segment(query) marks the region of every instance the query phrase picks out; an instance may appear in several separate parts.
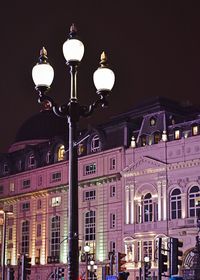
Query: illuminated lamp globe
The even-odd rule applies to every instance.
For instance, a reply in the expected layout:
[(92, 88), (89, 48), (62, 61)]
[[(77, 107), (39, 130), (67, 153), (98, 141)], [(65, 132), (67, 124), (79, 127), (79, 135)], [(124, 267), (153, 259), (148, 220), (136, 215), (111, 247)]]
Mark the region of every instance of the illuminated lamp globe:
[(89, 245), (85, 245), (84, 248), (84, 252), (89, 253), (90, 249), (90, 246)]
[(47, 56), (47, 52), (45, 48), (43, 48), (40, 52), (39, 62), (33, 67), (32, 72), (32, 77), (36, 87), (43, 86), (50, 87), (53, 81), (54, 76), (54, 72), (53, 67), (46, 61), (48, 60)]
[(74, 61), (80, 62), (81, 61), (84, 54), (84, 47), (83, 43), (79, 40), (77, 39), (71, 38), (67, 40), (66, 40), (63, 45), (63, 54), (67, 62)]
[(94, 84), (98, 92), (99, 91), (111, 91), (114, 85), (115, 79), (115, 75), (113, 71), (109, 68), (107, 66), (106, 61), (107, 63), (107, 58), (104, 52), (101, 54), (101, 58), (100, 67), (94, 72), (93, 77)]

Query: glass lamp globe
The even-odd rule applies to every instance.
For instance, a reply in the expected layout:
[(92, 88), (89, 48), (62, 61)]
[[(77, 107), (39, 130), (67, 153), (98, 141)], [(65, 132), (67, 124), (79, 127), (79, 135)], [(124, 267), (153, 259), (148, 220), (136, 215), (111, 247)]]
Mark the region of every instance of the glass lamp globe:
[(53, 68), (50, 64), (46, 63), (39, 63), (35, 65), (32, 70), (32, 77), (34, 82), (37, 87), (40, 86), (45, 86), (50, 87), (53, 81), (54, 76), (54, 72)]
[(34, 82), (36, 86), (37, 87), (41, 86), (48, 87), (52, 84), (54, 76), (54, 71), (52, 66), (48, 63), (47, 50), (43, 47), (40, 51), (40, 55), (38, 63), (33, 67), (32, 72), (32, 77)]
[(84, 250), (87, 254), (90, 250), (90, 246), (89, 245), (85, 245), (84, 248)]
[(94, 84), (98, 92), (99, 91), (111, 91), (114, 85), (115, 79), (115, 75), (113, 71), (109, 68), (107, 66), (107, 58), (104, 52), (101, 54), (101, 58), (100, 67), (94, 72), (93, 77)]
[(67, 62), (70, 61), (81, 61), (84, 54), (84, 47), (83, 43), (79, 40), (77, 39), (71, 38), (67, 40), (66, 40), (63, 45), (63, 54)]

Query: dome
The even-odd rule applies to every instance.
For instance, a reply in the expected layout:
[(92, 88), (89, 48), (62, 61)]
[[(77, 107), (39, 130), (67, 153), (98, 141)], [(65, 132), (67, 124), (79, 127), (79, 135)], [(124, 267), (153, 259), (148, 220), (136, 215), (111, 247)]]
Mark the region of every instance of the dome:
[(68, 125), (67, 118), (61, 118), (55, 115), (52, 110), (44, 110), (39, 113), (34, 115), (24, 122), (17, 132), (15, 139), (15, 143), (18, 142), (26, 141), (31, 140), (47, 139), (51, 138), (55, 136), (67, 135), (68, 133)]

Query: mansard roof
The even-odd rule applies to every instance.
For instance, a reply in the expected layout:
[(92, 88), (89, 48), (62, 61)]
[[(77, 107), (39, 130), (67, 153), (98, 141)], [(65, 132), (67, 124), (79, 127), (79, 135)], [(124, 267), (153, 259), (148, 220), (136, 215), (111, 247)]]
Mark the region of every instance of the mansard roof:
[(28, 119), (23, 123), (19, 129), (15, 138), (15, 143), (18, 142), (37, 139), (48, 139), (57, 136), (63, 135), (67, 135), (68, 133), (68, 127), (67, 120), (62, 118), (57, 117), (52, 111), (53, 110), (44, 110), (39, 113), (34, 115)]

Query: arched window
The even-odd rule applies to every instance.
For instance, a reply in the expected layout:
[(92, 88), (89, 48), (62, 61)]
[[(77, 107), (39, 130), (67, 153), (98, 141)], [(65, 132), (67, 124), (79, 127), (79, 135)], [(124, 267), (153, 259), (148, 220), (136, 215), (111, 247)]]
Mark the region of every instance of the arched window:
[(96, 221), (94, 220), (96, 220), (95, 215), (95, 211), (91, 211), (93, 210), (90, 211), (85, 214), (85, 241), (88, 241), (95, 240), (95, 225)]
[(189, 216), (192, 217), (196, 217), (198, 212), (200, 208), (200, 190), (198, 186), (194, 186), (190, 189), (189, 194)]
[(141, 146), (146, 146), (147, 142), (147, 138), (146, 135), (141, 135), (141, 139), (140, 137), (141, 141)]
[(154, 144), (160, 143), (159, 142), (161, 139), (161, 133), (158, 131), (154, 133)]
[(51, 256), (54, 256), (59, 257), (60, 253), (60, 216), (53, 216), (51, 220), (51, 241)]
[(171, 219), (180, 219), (181, 217), (181, 210), (182, 212), (181, 205), (181, 191), (177, 188), (175, 189), (171, 192), (170, 201), (171, 215)]
[(30, 230), (30, 222), (27, 220), (22, 222), (21, 235), (21, 254), (28, 254), (29, 256), (29, 246)]
[(62, 145), (60, 146), (59, 147), (57, 153), (57, 160), (60, 161), (64, 160), (65, 158), (65, 147), (66, 146)]
[(92, 139), (91, 140), (91, 152), (96, 152), (100, 151), (100, 139), (98, 135), (94, 135)]
[(144, 196), (143, 201), (143, 221), (145, 222), (149, 222), (153, 220), (153, 210), (152, 195), (149, 193), (148, 193)]
[(175, 128), (174, 131), (174, 139), (177, 140), (181, 138), (181, 130), (179, 128)]

